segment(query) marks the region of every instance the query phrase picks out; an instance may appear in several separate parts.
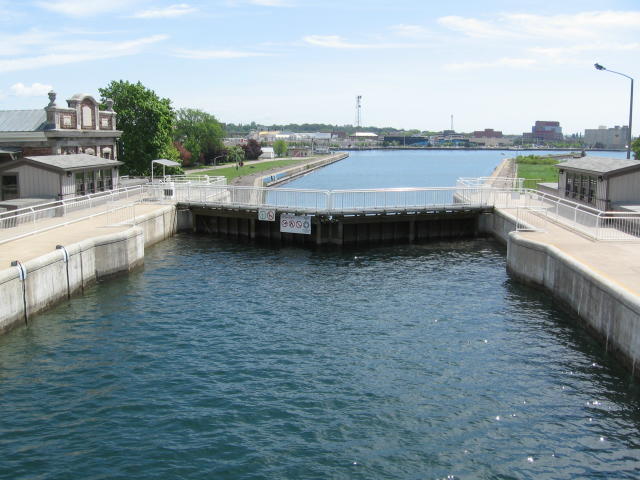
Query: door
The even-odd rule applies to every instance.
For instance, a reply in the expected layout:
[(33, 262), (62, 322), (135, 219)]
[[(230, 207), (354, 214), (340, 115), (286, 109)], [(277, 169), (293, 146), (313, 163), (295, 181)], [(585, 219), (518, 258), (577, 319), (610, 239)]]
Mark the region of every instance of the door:
[(1, 176), (0, 187), (0, 200), (10, 200), (19, 198), (18, 179), (18, 174), (5, 174)]

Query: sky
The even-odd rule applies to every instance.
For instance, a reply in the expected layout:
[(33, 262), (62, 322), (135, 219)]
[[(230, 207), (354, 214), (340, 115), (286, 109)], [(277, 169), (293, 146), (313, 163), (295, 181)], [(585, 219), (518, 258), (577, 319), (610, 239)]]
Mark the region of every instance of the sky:
[[(58, 103), (81, 91), (99, 97), (98, 89), (115, 80), (139, 81), (162, 97), (171, 99), (173, 106), (203, 109), (226, 123), (310, 123), (355, 124), (355, 97), (362, 94), (362, 124), (436, 131), (451, 128), (464, 132), (492, 128), (511, 135), (529, 131), (535, 120), (558, 120), (565, 134), (583, 133), (585, 128), (628, 124), (630, 80), (592, 67), (596, 61), (609, 69), (640, 79), (640, 1), (566, 0), (559, 2), (489, 0), (444, 2), (425, 0), (168, 0), (0, 0), (0, 110), (42, 108), (48, 103), (47, 92), (52, 89), (58, 93)], [(640, 115), (632, 131), (636, 136), (640, 130)]]

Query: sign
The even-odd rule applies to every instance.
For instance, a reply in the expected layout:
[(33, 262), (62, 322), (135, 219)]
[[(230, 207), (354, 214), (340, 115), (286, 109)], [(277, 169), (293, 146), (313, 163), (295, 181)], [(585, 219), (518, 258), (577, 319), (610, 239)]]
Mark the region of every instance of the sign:
[(282, 214), (280, 218), (280, 232), (285, 233), (293, 233), (311, 235), (311, 216), (299, 216), (288, 214)]
[(258, 212), (258, 219), (259, 221), (263, 221), (274, 222), (276, 219), (276, 210), (274, 209), (259, 209)]

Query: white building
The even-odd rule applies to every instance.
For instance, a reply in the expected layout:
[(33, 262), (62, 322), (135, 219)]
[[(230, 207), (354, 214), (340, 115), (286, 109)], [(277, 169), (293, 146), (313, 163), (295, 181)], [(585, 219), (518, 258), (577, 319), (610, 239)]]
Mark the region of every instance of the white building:
[(274, 149), (271, 147), (262, 147), (262, 153), (259, 158), (260, 160), (269, 159), (273, 159), (276, 157)]
[(67, 155), (53, 155), (26, 157), (5, 163), (0, 165), (0, 201), (22, 198), (59, 199), (65, 199), (83, 195), (111, 190), (118, 188), (118, 167), (123, 163), (118, 161), (87, 154), (69, 154)]

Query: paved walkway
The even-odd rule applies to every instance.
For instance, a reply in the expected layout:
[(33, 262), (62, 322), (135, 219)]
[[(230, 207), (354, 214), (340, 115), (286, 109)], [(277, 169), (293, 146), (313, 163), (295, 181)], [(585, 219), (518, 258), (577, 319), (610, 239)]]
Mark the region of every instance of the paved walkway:
[[(632, 294), (640, 297), (640, 242), (599, 242), (591, 240), (566, 228), (551, 222), (546, 222), (543, 227), (545, 231), (537, 232), (518, 232), (522, 237), (553, 246), (557, 248), (568, 256)], [(515, 209), (501, 209), (513, 216), (517, 215)]]
[[(55, 250), (57, 245), (67, 245), (91, 238), (132, 228), (130, 224), (117, 226), (107, 226), (125, 221), (131, 223), (133, 211), (124, 209), (115, 216), (108, 214), (98, 216), (49, 230), (43, 233), (35, 234), (19, 239), (0, 244), (0, 269), (9, 268), (12, 261), (17, 260), (24, 262), (38, 257)], [(140, 216), (166, 207), (166, 205), (150, 204), (135, 204), (135, 215)], [(97, 213), (97, 209), (86, 209), (82, 211), (85, 216)]]

